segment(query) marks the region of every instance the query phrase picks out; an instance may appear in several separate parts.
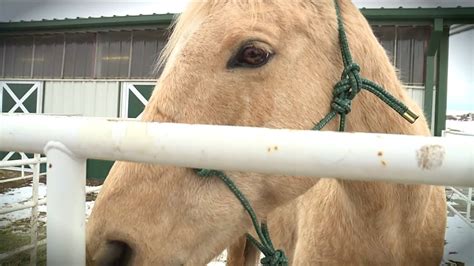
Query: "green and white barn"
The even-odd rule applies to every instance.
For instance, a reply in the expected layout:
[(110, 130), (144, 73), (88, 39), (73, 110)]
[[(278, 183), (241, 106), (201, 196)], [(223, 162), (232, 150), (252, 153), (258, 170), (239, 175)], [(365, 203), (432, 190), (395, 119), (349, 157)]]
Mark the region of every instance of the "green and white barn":
[[(8, 0), (0, 2), (0, 111), (88, 116), (134, 118), (139, 115), (150, 96), (160, 72), (154, 71), (156, 60), (169, 35), (168, 28), (176, 13), (181, 11), (185, 1), (179, 1), (172, 6), (169, 1), (113, 2), (88, 2), (82, 3), (75, 1), (54, 2), (42, 1), (32, 3)], [(473, 26), (465, 24), (474, 24), (474, 1), (419, 1), (354, 0), (372, 25), (375, 33), (400, 72), (400, 76), (410, 94), (423, 108), (431, 123), (433, 134), (439, 135), (445, 127), (448, 84), (448, 55), (451, 35), (469, 33), (471, 37), (471, 50), (474, 37)], [(88, 164), (88, 178), (104, 178), (112, 163), (90, 160)], [(1, 154), (2, 159), (18, 158), (17, 154)]]

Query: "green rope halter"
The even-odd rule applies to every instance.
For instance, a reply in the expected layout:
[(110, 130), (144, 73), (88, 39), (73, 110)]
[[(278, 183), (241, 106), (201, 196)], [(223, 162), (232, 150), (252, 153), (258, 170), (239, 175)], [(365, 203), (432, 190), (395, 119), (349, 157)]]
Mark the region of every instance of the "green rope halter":
[(353, 62), (345, 31), (339, 6), (337, 0), (334, 0), (336, 10), (338, 25), (339, 39), (344, 68), (341, 76), (341, 80), (334, 86), (333, 93), (333, 99), (331, 105), (331, 111), (318, 123), (314, 126), (313, 130), (319, 130), (326, 126), (338, 113), (340, 117), (339, 131), (344, 131), (345, 127), (346, 116), (351, 110), (352, 101), (363, 88), (372, 93), (384, 102), (409, 122), (413, 123), (417, 120), (418, 116), (411, 111), (402, 103), (377, 84), (360, 76), (360, 66)]
[[(352, 101), (359, 92), (364, 88), (375, 95), (403, 117), (410, 123), (414, 123), (418, 117), (403, 104), (377, 84), (360, 76), (360, 66), (353, 62), (344, 28), (339, 6), (337, 0), (334, 0), (337, 15), (339, 39), (344, 67), (340, 81), (334, 86), (333, 95), (333, 99), (331, 105), (331, 110), (321, 121), (316, 124), (312, 130), (320, 130), (336, 117), (339, 113), (340, 117), (339, 131), (344, 131), (345, 125), (346, 115), (350, 113)], [(289, 261), (282, 250), (275, 250), (271, 241), (268, 229), (265, 223), (259, 223), (255, 212), (246, 198), (231, 179), (222, 171), (204, 169), (195, 169), (198, 176), (205, 177), (218, 177), (223, 181), (238, 199), (250, 217), (260, 242), (247, 233), (247, 237), (265, 256), (261, 261), (262, 265), (277, 266), (287, 266)]]
[(234, 194), (240, 202), (249, 215), (256, 231), (257, 235), (261, 242), (258, 241), (253, 237), (249, 234), (247, 234), (247, 238), (263, 253), (265, 257), (260, 261), (264, 265), (288, 265), (288, 260), (282, 250), (275, 250), (271, 241), (267, 226), (263, 223), (260, 225), (257, 217), (254, 211), (249, 202), (243, 194), (237, 187), (235, 184), (224, 172), (215, 170), (203, 169), (195, 169), (198, 175), (202, 177), (211, 177), (216, 176), (222, 180)]

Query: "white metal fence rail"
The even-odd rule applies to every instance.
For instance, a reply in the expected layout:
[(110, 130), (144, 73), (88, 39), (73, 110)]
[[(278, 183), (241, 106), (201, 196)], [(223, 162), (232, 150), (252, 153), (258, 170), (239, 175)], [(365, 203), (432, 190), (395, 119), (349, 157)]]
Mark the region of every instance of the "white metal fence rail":
[[(474, 196), (472, 187), (464, 188), (450, 186), (446, 188), (451, 191), (451, 195), (449, 195), (448, 199), (448, 209), (452, 211), (452, 212), (456, 214), (472, 228), (474, 228), (474, 219), (471, 218), (471, 210), (473, 205), (474, 207), (474, 203), (473, 196)], [(474, 139), (474, 134), (451, 130), (446, 130), (442, 132), (444, 137), (457, 137)], [(455, 196), (457, 200), (463, 201), (466, 204), (465, 211), (459, 209), (463, 208), (454, 206), (456, 203), (452, 201)]]
[(83, 265), (85, 261), (85, 158), (169, 164), (184, 167), (205, 168), (278, 174), (331, 177), (358, 180), (373, 180), (394, 182), (462, 186), (474, 186), (474, 140), (465, 139), (355, 133), (324, 132), (240, 127), (156, 123), (145, 123), (137, 121), (124, 121), (96, 118), (0, 115), (0, 150), (45, 153), (48, 159), (48, 188), (47, 253), (49, 265)]

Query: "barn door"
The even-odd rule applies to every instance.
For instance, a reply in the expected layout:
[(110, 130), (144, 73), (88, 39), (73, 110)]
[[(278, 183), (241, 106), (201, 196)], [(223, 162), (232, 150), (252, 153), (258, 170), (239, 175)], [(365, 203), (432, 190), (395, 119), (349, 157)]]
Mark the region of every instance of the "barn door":
[[(43, 93), (43, 83), (38, 81), (0, 81), (0, 111), (3, 113), (42, 113)], [(33, 154), (29, 154), (14, 152), (0, 152), (0, 157), (2, 161), (24, 159), (33, 158)], [(31, 171), (30, 166), (23, 170), (27, 172)], [(21, 170), (17, 167), (13, 167), (9, 170)]]
[(0, 108), (1, 112), (8, 113), (42, 113), (43, 89), (43, 83), (38, 81), (0, 81)]
[(155, 82), (123, 82), (121, 88), (120, 118), (138, 118), (144, 109), (149, 99), (156, 84)]

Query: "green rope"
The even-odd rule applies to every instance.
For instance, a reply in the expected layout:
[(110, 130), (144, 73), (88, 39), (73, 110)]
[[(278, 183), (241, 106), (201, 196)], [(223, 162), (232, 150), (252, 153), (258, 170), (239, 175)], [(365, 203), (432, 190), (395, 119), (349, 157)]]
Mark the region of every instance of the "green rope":
[[(331, 111), (320, 121), (314, 126), (313, 130), (319, 130), (324, 127), (338, 115), (340, 116), (339, 131), (344, 131), (345, 127), (346, 116), (351, 112), (351, 107), (352, 101), (363, 88), (376, 96), (411, 123), (415, 122), (418, 116), (409, 110), (404, 104), (399, 101), (380, 86), (371, 81), (361, 77), (359, 65), (353, 62), (344, 27), (338, 1), (334, 0), (337, 16), (340, 47), (344, 66), (340, 81), (334, 86), (333, 97), (331, 104)], [(226, 174), (222, 171), (205, 169), (195, 169), (197, 175), (204, 177), (210, 177), (215, 176), (221, 179), (228, 187), (238, 199), (250, 217), (260, 242), (247, 233), (247, 238), (266, 256), (260, 260), (263, 265), (276, 266), (287, 266), (289, 261), (282, 250), (275, 250), (271, 241), (268, 229), (265, 223), (260, 224), (254, 211), (249, 202), (243, 194)]]
[(359, 92), (364, 89), (372, 93), (407, 120), (411, 123), (415, 122), (418, 116), (408, 109), (409, 108), (399, 101), (376, 83), (361, 77), (359, 65), (353, 62), (344, 27), (339, 5), (337, 0), (334, 0), (337, 17), (339, 38), (341, 53), (344, 66), (340, 81), (334, 86), (333, 93), (333, 97), (331, 105), (331, 111), (319, 122), (313, 127), (313, 130), (320, 130), (323, 128), (339, 114), (340, 118), (339, 125), (339, 131), (344, 131), (345, 127), (346, 116), (351, 112), (351, 107), (352, 101)]
[(261, 261), (262, 265), (277, 266), (284, 266), (288, 265), (288, 261), (283, 251), (281, 250), (275, 250), (271, 241), (267, 226), (263, 222), (260, 226), (255, 212), (251, 206), (249, 202), (243, 194), (237, 187), (235, 184), (224, 172), (215, 170), (203, 169), (195, 169), (198, 176), (205, 177), (211, 177), (215, 176), (221, 179), (233, 193), (240, 202), (249, 215), (255, 229), (260, 242), (253, 237), (247, 233), (247, 238), (263, 253), (265, 257)]

